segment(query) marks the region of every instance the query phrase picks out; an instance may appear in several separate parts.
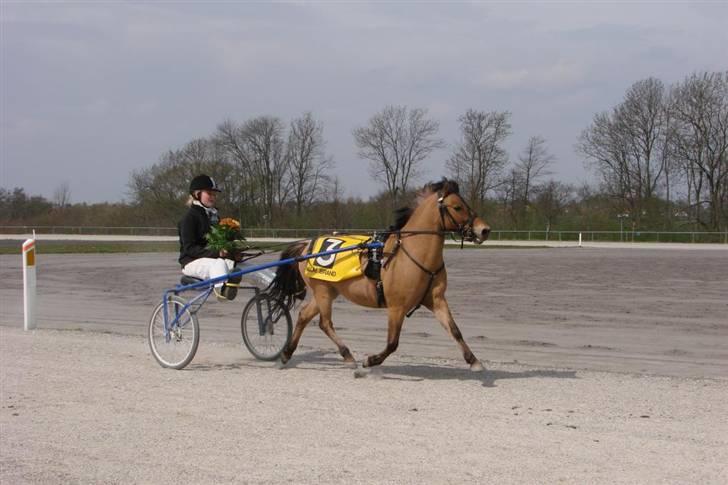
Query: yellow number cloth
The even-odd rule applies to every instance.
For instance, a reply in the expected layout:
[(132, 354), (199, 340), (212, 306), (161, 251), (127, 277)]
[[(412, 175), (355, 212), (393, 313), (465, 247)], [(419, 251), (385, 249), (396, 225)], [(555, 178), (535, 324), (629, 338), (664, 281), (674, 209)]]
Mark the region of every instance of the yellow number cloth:
[[(362, 249), (347, 251), (309, 259), (304, 272), (307, 277), (326, 281), (335, 282), (343, 281), (350, 278), (361, 276), (363, 271), (360, 259)], [(326, 235), (315, 240), (310, 254), (328, 251), (356, 245), (369, 241), (372, 237), (364, 235)]]

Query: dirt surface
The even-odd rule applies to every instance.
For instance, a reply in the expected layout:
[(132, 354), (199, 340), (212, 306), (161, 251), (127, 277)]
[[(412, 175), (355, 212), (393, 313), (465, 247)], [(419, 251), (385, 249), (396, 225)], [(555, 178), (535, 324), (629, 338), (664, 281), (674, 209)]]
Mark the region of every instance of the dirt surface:
[[(399, 350), (377, 371), (356, 380), (315, 325), (307, 330), (289, 369), (255, 361), (240, 344), (239, 317), (246, 295), (231, 303), (210, 302), (201, 312), (201, 347), (187, 370), (162, 370), (151, 357), (144, 334), (151, 309), (179, 276), (174, 254), (88, 255), (38, 255), (39, 330), (23, 333), (21, 256), (0, 256), (0, 480), (4, 483), (227, 483), (454, 483), (724, 483), (728, 472), (728, 419), (724, 411), (728, 390), (728, 251), (703, 251), (568, 248), (532, 249), (446, 250), (450, 305), (466, 339), (487, 368), (482, 374), (470, 372), (446, 332), (423, 310), (406, 322)], [(385, 347), (384, 313), (337, 302), (333, 316), (340, 334), (360, 359)]]
[[(484, 361), (517, 362), (532, 365), (690, 377), (728, 377), (728, 251), (563, 248), (529, 249), (445, 250), (449, 284), (447, 296), (456, 321), (475, 354)], [(164, 289), (174, 285), (180, 276), (175, 253), (43, 255), (41, 246), (38, 257), (38, 324), (40, 328), (77, 329), (143, 336), (153, 308), (160, 300)], [(340, 299), (335, 304), (333, 317), (338, 332), (353, 351), (361, 356), (382, 351), (387, 336), (385, 311), (360, 308)], [(458, 348), (428, 311), (422, 309), (405, 322), (398, 355), (460, 359)], [(209, 302), (200, 313), (202, 348), (209, 342), (241, 342), (239, 316), (249, 295), (242, 292), (234, 302)], [(0, 325), (22, 328), (23, 318), (21, 256), (0, 256)], [(336, 348), (313, 323), (300, 340), (303, 348), (329, 350)]]

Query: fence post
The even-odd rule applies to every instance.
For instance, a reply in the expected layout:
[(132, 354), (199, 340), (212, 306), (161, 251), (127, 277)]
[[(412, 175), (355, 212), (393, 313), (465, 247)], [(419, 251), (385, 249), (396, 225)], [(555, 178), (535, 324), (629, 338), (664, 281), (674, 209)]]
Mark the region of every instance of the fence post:
[(24, 330), (27, 331), (36, 328), (36, 320), (35, 316), (36, 312), (36, 266), (35, 235), (34, 237), (25, 241), (22, 246), (23, 268), (24, 300)]
[(582, 247), (582, 234), (580, 231), (578, 239), (578, 247)]

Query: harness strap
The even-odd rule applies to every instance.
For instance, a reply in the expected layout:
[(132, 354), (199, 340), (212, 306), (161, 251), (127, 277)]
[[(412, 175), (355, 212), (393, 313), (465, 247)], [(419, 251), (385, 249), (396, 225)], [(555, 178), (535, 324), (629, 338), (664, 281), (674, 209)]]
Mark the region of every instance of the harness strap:
[(444, 260), (440, 267), (436, 271), (432, 272), (427, 269), (420, 263), (412, 257), (405, 247), (400, 245), (403, 251), (410, 259), (413, 262), (424, 272), (429, 275), (428, 285), (419, 303), (406, 314), (406, 317), (410, 317), (415, 311), (419, 309), (427, 296), (431, 288), (435, 277), (444, 269), (445, 265)]
[(401, 245), (401, 231), (396, 231), (397, 236), (397, 240), (394, 248), (387, 258), (387, 259), (382, 267), (386, 269), (390, 262), (396, 254), (398, 251)]
[[(444, 261), (438, 269), (434, 272), (430, 271), (426, 268), (411, 255), (402, 244), (401, 231), (396, 231), (397, 239), (394, 249), (385, 262), (383, 268), (387, 267), (399, 250), (400, 248), (415, 265), (429, 276), (428, 285), (419, 303), (405, 315), (409, 318), (415, 311), (419, 309), (427, 296), (432, 286), (435, 277), (444, 269), (445, 265)], [(384, 288), (380, 278), (377, 282), (377, 297), (379, 306), (386, 306), (386, 302), (384, 298)]]
[(382, 282), (381, 277), (379, 277), (376, 282), (376, 286), (377, 306), (380, 307), (386, 307), (386, 299), (384, 293), (383, 280)]

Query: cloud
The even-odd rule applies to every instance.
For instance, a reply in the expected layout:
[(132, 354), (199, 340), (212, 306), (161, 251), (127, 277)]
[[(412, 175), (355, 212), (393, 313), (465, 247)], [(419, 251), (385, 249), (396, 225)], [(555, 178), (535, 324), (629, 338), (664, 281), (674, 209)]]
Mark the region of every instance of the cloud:
[(564, 89), (582, 82), (585, 78), (585, 67), (572, 62), (568, 62), (559, 60), (553, 64), (512, 69), (498, 69), (491, 71), (486, 69), (473, 81), (476, 86), (489, 89), (510, 89), (508, 90), (531, 88), (531, 89), (552, 87)]
[[(265, 113), (288, 120), (308, 109), (324, 121), (329, 150), (338, 163), (337, 171), (355, 175), (359, 196), (376, 191), (354, 149), (351, 131), (389, 103), (428, 108), (430, 116), (440, 122), (443, 139), (457, 140), (457, 117), (469, 108), (512, 111), (514, 131), (508, 146), (514, 155), (532, 134), (546, 135), (563, 173), (582, 170), (570, 147), (594, 114), (617, 103), (631, 83), (651, 75), (670, 83), (700, 69), (725, 69), (728, 8), (684, 3), (546, 3), (306, 2), (296, 3), (230, 2), (81, 2), (70, 3), (3, 3), (1, 56), (3, 93), (4, 185), (22, 185), (30, 193), (53, 193), (45, 181), (78, 176), (95, 182), (74, 188), (74, 200), (121, 199), (129, 171), (152, 164), (164, 150), (177, 148), (193, 138), (209, 135), (225, 117), (241, 121)], [(446, 149), (427, 162), (438, 177), (448, 154)], [(44, 167), (37, 178), (23, 167)]]

